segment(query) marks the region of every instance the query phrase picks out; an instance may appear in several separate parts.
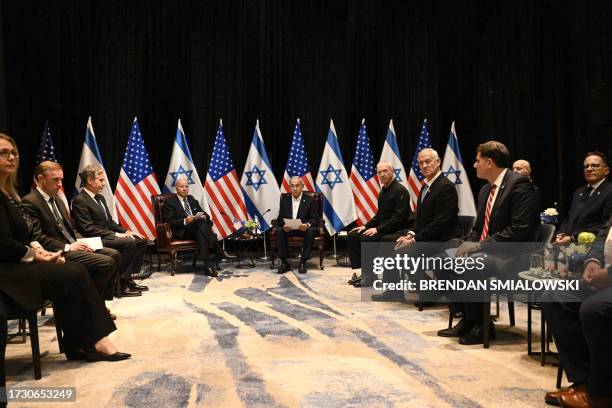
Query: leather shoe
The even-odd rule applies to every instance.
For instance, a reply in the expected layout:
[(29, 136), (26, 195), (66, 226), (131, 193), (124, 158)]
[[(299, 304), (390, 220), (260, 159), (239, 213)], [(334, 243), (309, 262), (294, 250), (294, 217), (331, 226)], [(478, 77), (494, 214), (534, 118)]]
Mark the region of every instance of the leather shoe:
[(465, 319), (461, 319), (454, 327), (450, 328), (443, 329), (438, 331), (437, 335), (441, 337), (461, 337), (466, 334), (471, 330), (474, 325), (474, 323), (466, 321)]
[(291, 270), (289, 263), (283, 262), (279, 265), (279, 267), (277, 271), (278, 274), (282, 274), (286, 272)]
[(218, 252), (217, 260), (228, 260), (237, 258), (237, 256), (228, 254), (225, 250), (222, 250)]
[(353, 273), (351, 278), (347, 281), (347, 283), (352, 285), (355, 281), (356, 282), (359, 278), (356, 273)]
[(357, 276), (355, 280), (350, 281), (349, 284), (354, 285), (358, 283), (360, 283), (363, 278), (363, 275), (359, 275), (361, 276)]
[(211, 277), (216, 277), (218, 276), (218, 272), (214, 270), (209, 269), (211, 268), (206, 267), (204, 270), (204, 274)]
[(299, 267), (298, 271), (300, 274), (304, 274), (307, 273), (307, 269), (306, 264), (305, 262), (301, 262)]
[(384, 292), (372, 295), (371, 298), (372, 301), (380, 301), (384, 302), (389, 301), (403, 301), (404, 299), (402, 292), (398, 291), (394, 291), (386, 290)]
[[(586, 390), (576, 390), (573, 392), (560, 395), (560, 401), (561, 407), (570, 408), (589, 408), (594, 406), (590, 404), (589, 397)], [(606, 406), (609, 407), (609, 405)]]
[[(468, 333), (463, 336), (459, 338), (459, 344), (466, 345), (471, 345), (482, 344), (484, 341), (484, 331), (483, 327), (481, 323), (476, 323)], [(491, 340), (495, 339), (496, 335), (494, 325), (490, 320), (488, 329), (489, 331), (489, 339)]]
[(586, 384), (573, 384), (568, 387), (565, 387), (558, 390), (547, 392), (545, 395), (545, 401), (548, 405), (559, 406), (561, 405), (561, 398), (560, 400), (561, 395), (568, 394), (572, 393), (578, 390), (586, 390)]
[(132, 289), (140, 291), (148, 291), (149, 289), (147, 286), (141, 285), (136, 284), (133, 280), (129, 280), (131, 281), (128, 281), (128, 287), (130, 287)]
[(121, 296), (124, 297), (132, 297), (141, 296), (142, 294), (142, 292), (138, 290), (132, 289), (131, 287), (127, 286), (125, 287), (124, 287), (121, 293)]
[(128, 353), (116, 352), (114, 354), (108, 355), (100, 352), (93, 350), (89, 350), (85, 352), (85, 357), (89, 362), (106, 361), (110, 361), (112, 362), (125, 360), (131, 357), (131, 354)]
[(85, 351), (81, 350), (74, 350), (70, 351), (66, 350), (65, 353), (66, 359), (72, 361), (82, 360), (86, 360), (86, 356)]

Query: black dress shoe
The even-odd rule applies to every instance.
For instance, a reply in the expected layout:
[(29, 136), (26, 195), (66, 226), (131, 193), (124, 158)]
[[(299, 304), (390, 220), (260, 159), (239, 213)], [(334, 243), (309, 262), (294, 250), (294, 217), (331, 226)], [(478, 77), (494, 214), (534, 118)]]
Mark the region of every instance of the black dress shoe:
[(149, 289), (147, 286), (141, 285), (136, 284), (133, 280), (130, 280), (128, 283), (128, 287), (135, 290), (140, 291), (148, 291)]
[[(481, 323), (476, 323), (472, 329), (468, 333), (463, 336), (459, 338), (459, 344), (465, 345), (469, 345), (482, 344), (484, 341), (483, 331), (483, 327)], [(492, 340), (496, 338), (495, 330), (493, 322), (489, 322), (489, 339)]]
[(278, 274), (282, 274), (286, 272), (291, 270), (290, 265), (287, 263), (284, 262), (280, 264), (278, 269), (277, 272)]
[(372, 301), (383, 301), (381, 302), (390, 301), (404, 301), (404, 297), (402, 292), (386, 290), (385, 292), (374, 294), (370, 297)]
[(298, 271), (300, 274), (304, 274), (307, 273), (307, 269), (306, 264), (305, 262), (301, 262), (299, 267)]
[(346, 282), (352, 285), (359, 281), (363, 278), (363, 275), (356, 276), (358, 275), (355, 273), (354, 272), (350, 280)]
[(229, 260), (237, 258), (237, 256), (236, 255), (232, 255), (228, 253), (224, 250), (222, 250), (218, 252), (217, 257), (218, 260)]
[(206, 267), (204, 271), (204, 274), (211, 277), (216, 277), (218, 276), (218, 272), (214, 270), (209, 269), (211, 268)]
[(132, 297), (141, 296), (142, 294), (142, 292), (138, 290), (132, 289), (131, 287), (127, 286), (125, 287), (124, 287), (121, 293), (121, 296), (124, 297)]
[(85, 351), (81, 350), (73, 350), (71, 351), (65, 351), (65, 355), (67, 360), (73, 361), (80, 360), (87, 360)]
[(114, 354), (108, 355), (100, 352), (93, 350), (89, 350), (85, 352), (85, 356), (87, 360), (91, 362), (104, 361), (110, 361), (112, 362), (125, 360), (131, 357), (131, 354), (128, 353), (116, 352)]
[(463, 336), (469, 332), (473, 328), (474, 324), (473, 322), (469, 322), (462, 318), (454, 327), (450, 328), (443, 329), (438, 331), (436, 335), (443, 337), (459, 337)]

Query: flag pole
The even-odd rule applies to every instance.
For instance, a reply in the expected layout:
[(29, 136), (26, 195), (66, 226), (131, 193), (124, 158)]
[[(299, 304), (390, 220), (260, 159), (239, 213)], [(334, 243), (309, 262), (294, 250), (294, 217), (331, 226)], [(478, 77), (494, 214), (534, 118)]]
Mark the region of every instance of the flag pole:
[(333, 235), (333, 254), (326, 256), (326, 259), (336, 259), (338, 258), (336, 244), (336, 237), (337, 233)]

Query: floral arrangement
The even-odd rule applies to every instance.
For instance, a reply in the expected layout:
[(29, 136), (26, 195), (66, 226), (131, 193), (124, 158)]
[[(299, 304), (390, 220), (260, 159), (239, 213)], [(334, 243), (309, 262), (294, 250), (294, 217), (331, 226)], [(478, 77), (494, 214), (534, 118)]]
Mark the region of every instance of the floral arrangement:
[(578, 234), (577, 243), (572, 243), (565, 249), (565, 253), (570, 270), (578, 273), (581, 268), (581, 266), (585, 259), (585, 257), (588, 252), (591, 245), (595, 240), (596, 238), (595, 234), (588, 232), (582, 232)]
[[(556, 224), (558, 220), (558, 218), (557, 218), (559, 214), (556, 208), (555, 207), (551, 207), (546, 209), (540, 214), (540, 218), (542, 223), (551, 224)], [(555, 205), (556, 207), (556, 202)]]
[(244, 228), (253, 232), (259, 228), (259, 224), (254, 220), (247, 220), (244, 224)]

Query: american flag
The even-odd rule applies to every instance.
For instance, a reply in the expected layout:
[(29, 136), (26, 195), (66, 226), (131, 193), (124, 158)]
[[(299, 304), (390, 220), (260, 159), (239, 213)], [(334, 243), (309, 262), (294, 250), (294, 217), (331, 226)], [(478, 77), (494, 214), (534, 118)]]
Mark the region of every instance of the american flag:
[(380, 185), (376, 175), (372, 152), (370, 146), (365, 123), (365, 119), (363, 119), (359, 132), (350, 178), (350, 183), (357, 209), (357, 224), (364, 225), (377, 213), (377, 199), (380, 189)]
[[(49, 161), (58, 162), (55, 153), (53, 142), (51, 135), (50, 128), (47, 120), (44, 127), (41, 140), (37, 154), (36, 165), (44, 161)], [(66, 208), (70, 208), (66, 197), (63, 185), (58, 193), (58, 197), (64, 202)], [(33, 178), (32, 189), (36, 189), (37, 185), (35, 178)]]
[(156, 237), (151, 196), (160, 194), (159, 184), (150, 162), (137, 119), (135, 117), (131, 130), (114, 197), (119, 221), (123, 226), (142, 235), (151, 240)]
[(418, 196), (421, 188), (424, 183), (425, 178), (420, 171), (418, 163), (418, 155), (423, 148), (431, 148), (431, 142), (427, 126), (427, 119), (424, 119), (419, 138), (417, 148), (414, 154), (408, 181), (410, 197), (411, 197), (411, 207), (412, 211), (416, 211)]
[(211, 160), (204, 187), (212, 218), (215, 232), (224, 238), (232, 234), (234, 230), (243, 221), (247, 221), (245, 202), (240, 184), (225, 140), (222, 122), (220, 122), (217, 132)]
[(300, 121), (301, 120), (297, 119), (287, 163), (281, 187), (281, 192), (284, 193), (290, 192), (289, 181), (292, 176), (300, 176), (304, 184), (304, 190), (312, 192), (316, 191), (314, 187), (314, 182), (311, 174), (309, 170), (308, 158), (307, 157), (301, 132)]

